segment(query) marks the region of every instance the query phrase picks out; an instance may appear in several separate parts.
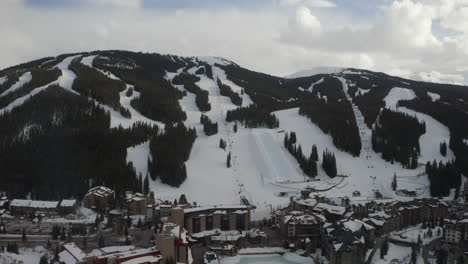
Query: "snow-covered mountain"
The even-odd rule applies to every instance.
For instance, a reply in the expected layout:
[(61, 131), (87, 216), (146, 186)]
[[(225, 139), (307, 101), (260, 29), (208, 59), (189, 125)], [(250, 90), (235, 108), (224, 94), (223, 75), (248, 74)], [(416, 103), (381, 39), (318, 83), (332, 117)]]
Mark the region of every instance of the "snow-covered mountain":
[[(214, 57), (185, 57), (117, 51), (99, 51), (95, 52), (59, 55), (0, 70), (0, 165), (2, 188), (16, 196), (31, 195), (45, 199), (58, 195), (69, 197), (82, 195), (90, 185), (103, 184), (115, 189), (119, 195), (127, 189), (154, 191), (157, 198), (171, 201), (183, 194), (200, 205), (249, 203), (256, 206), (254, 218), (262, 218), (272, 209), (290, 202), (288, 196), (307, 188), (327, 196), (351, 196), (359, 191), (363, 200), (380, 194), (385, 198), (407, 199), (408, 192), (418, 196), (447, 195), (461, 184), (460, 173), (467, 175), (468, 145), (468, 87), (418, 82), (358, 69), (327, 69), (303, 72), (284, 78), (251, 71), (225, 59)], [(336, 175), (322, 169), (324, 151), (332, 153), (336, 162)], [(435, 161), (445, 166), (428, 173), (426, 163)], [(285, 135), (292, 136), (292, 131), (296, 141), (289, 150), (285, 143)], [(318, 151), (318, 161), (311, 160), (313, 145)], [(398, 186), (391, 188), (394, 176)]]

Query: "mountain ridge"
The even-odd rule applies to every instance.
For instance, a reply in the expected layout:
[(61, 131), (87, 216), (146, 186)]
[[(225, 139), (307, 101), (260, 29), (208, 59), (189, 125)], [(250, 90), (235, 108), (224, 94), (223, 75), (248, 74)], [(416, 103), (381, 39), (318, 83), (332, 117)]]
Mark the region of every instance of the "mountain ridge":
[[(52, 199), (54, 195), (79, 197), (88, 187), (100, 184), (116, 189), (118, 196), (128, 189), (142, 191), (143, 181), (149, 181), (150, 189), (155, 191), (160, 199), (171, 200), (183, 193), (204, 205), (214, 201), (233, 204), (245, 198), (258, 207), (258, 218), (266, 214), (270, 204), (276, 207), (289, 200), (276, 194), (287, 191), (296, 192), (304, 188), (324, 190), (336, 185), (324, 194), (332, 196), (340, 194), (349, 195), (357, 189), (370, 198), (377, 190), (386, 197), (402, 199), (390, 186), (395, 173), (402, 179), (401, 188), (415, 190), (418, 196), (445, 196), (461, 186), (461, 173), (468, 175), (464, 161), (468, 156), (468, 146), (464, 143), (468, 136), (467, 87), (420, 82), (369, 71), (349, 68), (337, 73), (290, 78), (279, 77), (248, 70), (231, 61), (216, 57), (189, 57), (112, 50), (60, 55), (13, 66), (0, 71), (0, 77), (5, 80), (0, 86), (0, 92), (8, 91), (22, 74), (35, 71), (30, 81), (11, 92), (0, 111), (0, 167), (5, 190), (19, 197), (29, 194), (44, 199)], [(338, 176), (330, 175), (323, 165), (326, 151), (333, 155)], [(446, 164), (428, 177), (417, 176), (427, 173), (425, 163), (433, 160)], [(47, 79), (50, 71), (61, 71), (57, 80), (40, 87), (33, 85)], [(404, 130), (410, 125), (419, 126), (417, 121), (430, 129), (417, 132)], [(211, 196), (199, 192), (205, 186), (216, 186)], [(450, 177), (448, 183), (434, 187), (440, 177)], [(294, 143), (286, 143), (285, 134), (298, 136)], [(318, 158), (312, 159), (310, 155), (314, 145), (318, 150)], [(445, 156), (435, 143), (445, 143)]]

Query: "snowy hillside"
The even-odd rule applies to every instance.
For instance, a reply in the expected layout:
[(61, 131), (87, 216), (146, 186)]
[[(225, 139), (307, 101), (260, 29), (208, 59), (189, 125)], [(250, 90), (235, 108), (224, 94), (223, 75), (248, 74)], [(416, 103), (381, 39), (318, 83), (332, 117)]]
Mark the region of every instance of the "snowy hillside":
[[(360, 191), (362, 200), (371, 199), (379, 192), (385, 198), (408, 200), (399, 190), (411, 191), (420, 197), (430, 197), (428, 177), (425, 173), (425, 163), (435, 161), (450, 162), (455, 160), (460, 171), (465, 171), (463, 160), (468, 155), (467, 116), (465, 111), (468, 95), (459, 87), (416, 82), (362, 70), (339, 68), (319, 68), (294, 74), (283, 78), (250, 71), (230, 61), (216, 57), (185, 57), (117, 51), (105, 51), (58, 56), (54, 59), (0, 71), (0, 122), (4, 129), (0, 138), (6, 148), (0, 167), (8, 175), (23, 175), (25, 179), (36, 179), (41, 186), (48, 185), (40, 180), (71, 181), (74, 189), (60, 188), (61, 192), (79, 195), (91, 184), (104, 184), (123, 192), (127, 188), (141, 190), (137, 175), (150, 176), (149, 184), (157, 199), (172, 201), (184, 193), (189, 200), (201, 205), (249, 203), (255, 207), (253, 219), (262, 219), (272, 210), (289, 202), (289, 197), (306, 188), (328, 197), (351, 196), (354, 191)], [(420, 151), (416, 168), (410, 169), (397, 162), (383, 160), (382, 153), (375, 153), (372, 141), (375, 125), (384, 109), (413, 116), (425, 124), (425, 132), (419, 138)], [(314, 179), (307, 176), (296, 159), (284, 146), (285, 133), (295, 132), (304, 157), (309, 157), (314, 143), (318, 151), (317, 175)], [(173, 146), (165, 146), (155, 139), (166, 134), (174, 124), (181, 122), (188, 129), (194, 128), (197, 135), (194, 141), (180, 150), (178, 135), (169, 135)], [(354, 129), (359, 148), (356, 153), (336, 145), (341, 139), (331, 132), (324, 132), (330, 124)], [(322, 168), (322, 154), (326, 149), (336, 157), (337, 176), (331, 179)], [(80, 78), (82, 87), (89, 77), (114, 90), (80, 90), (76, 84)], [(24, 171), (24, 164), (14, 161), (24, 159), (19, 143), (40, 153), (43, 160), (36, 160), (37, 155), (26, 156), (24, 162), (33, 164)], [(313, 103), (320, 104), (326, 111), (308, 113), (316, 119), (298, 113), (302, 106)], [(61, 74), (52, 81), (35, 86), (38, 81), (36, 74), (45, 74), (54, 70)], [(158, 164), (168, 163), (177, 158), (178, 163), (162, 177), (154, 171)], [(208, 136), (201, 120), (202, 114), (217, 126), (217, 132)], [(58, 169), (51, 170), (54, 166), (41, 166), (48, 158), (60, 159)], [(200, 94), (205, 94), (209, 110), (200, 111)], [(195, 90), (180, 82), (181, 77), (194, 80)], [(227, 112), (237, 110), (237, 121), (227, 122)], [(351, 119), (339, 119), (336, 115), (344, 109)], [(156, 156), (151, 150), (166, 147), (163, 156)], [(166, 180), (181, 169), (180, 178), (173, 182)], [(443, 141), (449, 146), (443, 156), (439, 147)], [(391, 183), (395, 175), (398, 183), (397, 191), (392, 190)], [(270, 128), (264, 120), (268, 118), (278, 119)], [(3, 176), (6, 182), (16, 182), (14, 176)], [(219, 86), (230, 89), (223, 96)], [(231, 154), (231, 167), (227, 167), (227, 156)], [(220, 148), (221, 139), (227, 143), (225, 149)], [(239, 96), (237, 105), (230, 95)], [(187, 157), (178, 153), (187, 150)], [(81, 72), (76, 70), (78, 66), (84, 68)], [(28, 194), (32, 190), (20, 189)]]

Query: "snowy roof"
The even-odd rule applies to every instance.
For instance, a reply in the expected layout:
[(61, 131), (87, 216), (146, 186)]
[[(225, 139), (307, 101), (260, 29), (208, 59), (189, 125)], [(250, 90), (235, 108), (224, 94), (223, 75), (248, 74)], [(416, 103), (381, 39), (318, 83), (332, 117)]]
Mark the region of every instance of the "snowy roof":
[(342, 215), (346, 212), (346, 208), (342, 206), (338, 206), (324, 203), (318, 203), (314, 209), (315, 210), (323, 211), (324, 210), (328, 211), (330, 213), (341, 215)]
[(131, 245), (127, 246), (112, 246), (101, 248), (99, 250), (106, 254), (110, 254), (114, 253), (127, 251), (134, 250), (135, 248), (135, 246)]
[(162, 258), (162, 256), (158, 255), (156, 256), (147, 256), (131, 259), (120, 263), (123, 264), (140, 264), (155, 263), (159, 263), (159, 262)]
[(92, 194), (98, 196), (106, 197), (107, 196), (113, 195), (114, 191), (109, 188), (102, 186), (98, 186), (91, 188), (85, 196), (91, 195)]
[(13, 199), (10, 204), (10, 208), (11, 206), (16, 207), (27, 207), (31, 204), (32, 200), (15, 199)]
[(63, 251), (59, 253), (59, 259), (61, 263), (70, 264), (78, 264), (78, 261), (67, 251)]
[(132, 194), (126, 194), (125, 201), (128, 202), (137, 201), (141, 201), (146, 199), (145, 195), (144, 195), (140, 193), (136, 193)]
[(326, 222), (326, 221), (325, 217), (319, 214), (305, 214), (301, 215), (289, 215), (285, 216), (284, 221), (285, 223), (289, 223), (290, 222), (294, 224), (316, 224), (324, 222)]
[[(100, 258), (105, 258), (114, 257), (118, 259), (131, 257), (151, 253), (156, 253), (157, 251), (155, 247), (145, 248), (139, 249), (135, 249), (135, 247), (131, 246), (127, 246), (129, 247), (133, 247), (133, 249), (122, 251), (112, 253), (97, 257)], [(119, 248), (119, 246), (116, 247)], [(123, 250), (123, 245), (122, 248)]]
[(358, 220), (347, 220), (340, 223), (342, 223), (344, 227), (353, 232), (357, 232), (358, 231), (363, 227), (367, 230), (371, 230), (375, 228), (367, 224), (362, 221)]
[(57, 208), (57, 207), (59, 203), (58, 201), (45, 201), (33, 200), (30, 204), (29, 206), (32, 208), (39, 208), (48, 209)]
[(64, 245), (63, 246), (65, 251), (67, 251), (73, 258), (77, 260), (77, 262), (81, 262), (84, 258), (86, 255), (79, 247), (78, 248), (74, 242), (72, 242)]
[(77, 201), (78, 200), (74, 200), (71, 199), (67, 200), (62, 200), (60, 203), (60, 207), (71, 207), (75, 206), (75, 205)]
[(197, 207), (186, 209), (184, 209), (184, 213), (190, 213), (208, 210), (236, 210), (249, 209), (249, 206), (245, 205), (222, 205), (216, 206), (205, 206)]

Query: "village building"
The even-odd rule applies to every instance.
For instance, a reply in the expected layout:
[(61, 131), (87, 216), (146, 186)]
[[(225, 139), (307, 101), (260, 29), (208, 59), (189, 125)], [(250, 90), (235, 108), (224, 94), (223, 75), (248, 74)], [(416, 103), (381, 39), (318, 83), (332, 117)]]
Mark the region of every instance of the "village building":
[(60, 214), (64, 215), (71, 214), (75, 214), (78, 206), (78, 201), (74, 199), (65, 199), (61, 201), (58, 207), (58, 210)]
[(174, 223), (184, 227), (190, 234), (212, 230), (216, 229), (221, 231), (238, 230), (248, 230), (250, 223), (250, 207), (246, 205), (236, 205), (232, 206), (208, 206), (188, 208), (182, 208), (178, 207), (172, 208), (171, 219)]
[(142, 215), (150, 217), (152, 217), (155, 204), (154, 196), (147, 196), (140, 193), (127, 192), (123, 202), (123, 207), (126, 211), (128, 216), (129, 215)]
[(74, 242), (70, 242), (63, 245), (63, 251), (62, 251), (58, 254), (60, 262), (60, 263), (69, 264), (79, 264), (86, 263), (85, 260), (86, 255)]
[(25, 215), (38, 214), (43, 216), (47, 215), (51, 215), (58, 214), (58, 209), (59, 201), (49, 201), (31, 200), (17, 199), (13, 199), (10, 203), (10, 213), (13, 215)]
[(106, 210), (111, 209), (113, 203), (115, 198), (115, 194), (114, 191), (109, 188), (102, 186), (98, 186), (90, 189), (87, 193), (83, 198), (83, 202), (84, 206), (91, 209), (102, 210)]
[(170, 259), (177, 263), (183, 263), (188, 264), (192, 258), (191, 251), (189, 247), (188, 238), (188, 232), (184, 228), (179, 225), (169, 222), (161, 224), (160, 229), (158, 234), (156, 234), (155, 243), (156, 248), (158, 248), (162, 257), (162, 261), (166, 262)]
[(279, 229), (281, 234), (291, 242), (295, 242), (298, 244), (303, 244), (307, 241), (312, 250), (320, 247), (321, 235), (321, 229), (323, 225), (326, 221), (326, 219), (323, 215), (319, 214), (293, 210), (283, 210), (276, 212), (275, 223)]
[(322, 247), (323, 253), (328, 259), (331, 264), (361, 264), (365, 263), (365, 258), (367, 251), (374, 246), (375, 233), (374, 235), (375, 228), (359, 220), (349, 219), (351, 220), (342, 220), (335, 223), (326, 223), (322, 229)]

